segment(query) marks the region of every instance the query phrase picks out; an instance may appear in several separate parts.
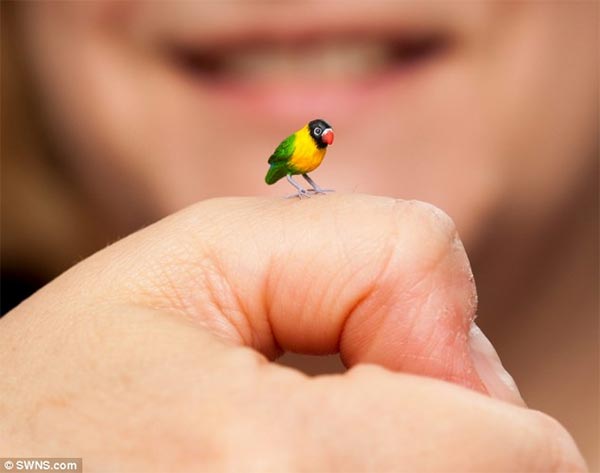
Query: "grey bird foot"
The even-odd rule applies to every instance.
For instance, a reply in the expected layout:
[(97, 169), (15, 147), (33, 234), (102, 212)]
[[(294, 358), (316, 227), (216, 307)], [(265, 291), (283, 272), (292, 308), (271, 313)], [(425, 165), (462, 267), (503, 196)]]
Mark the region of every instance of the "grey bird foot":
[(309, 177), (307, 173), (301, 174), (311, 187), (308, 191), (314, 194), (325, 194), (328, 192), (334, 192), (334, 190), (332, 189), (324, 189), (320, 187), (317, 183)]
[(296, 198), (297, 197), (300, 199), (307, 198), (311, 198), (310, 191), (304, 189), (300, 189), (296, 194), (292, 194), (287, 196), (286, 199)]
[(335, 190), (333, 189), (312, 188), (311, 188), (307, 190), (309, 193), (318, 194), (325, 194), (331, 192), (335, 192)]

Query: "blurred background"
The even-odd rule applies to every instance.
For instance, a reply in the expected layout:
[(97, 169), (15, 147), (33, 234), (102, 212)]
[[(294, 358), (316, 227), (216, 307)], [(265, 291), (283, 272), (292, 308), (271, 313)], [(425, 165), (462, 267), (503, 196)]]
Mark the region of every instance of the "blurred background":
[[(478, 323), (493, 342), (528, 404), (559, 419), (574, 436), (593, 470), (598, 468), (599, 377), (598, 372), (598, 208), (599, 42), (597, 2), (316, 2), (307, 0), (264, 2), (238, 0), (229, 2), (1, 2), (2, 313), (79, 260), (139, 228), (200, 199), (228, 195), (287, 195), (291, 190), (284, 181), (270, 188), (264, 184), (268, 156), (280, 140), (314, 118), (325, 118), (336, 129), (336, 140), (323, 166), (312, 175), (319, 184), (345, 192), (371, 193), (430, 202), (443, 209), (455, 220), (473, 266), (480, 297)], [(337, 357), (310, 358), (287, 354), (282, 361), (315, 373), (342, 369)]]

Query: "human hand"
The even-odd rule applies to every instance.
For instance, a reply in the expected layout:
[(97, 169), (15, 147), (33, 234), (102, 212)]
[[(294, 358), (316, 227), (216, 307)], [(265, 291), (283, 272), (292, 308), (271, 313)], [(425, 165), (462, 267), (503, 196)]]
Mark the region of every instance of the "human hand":
[[(524, 407), (484, 338), (471, 324), (476, 308), (476, 294), (467, 258), (450, 219), (428, 204), (357, 195), (336, 195), (303, 200), (232, 198), (204, 201), (122, 240), (76, 265), (0, 320), (1, 371), (0, 382), (0, 456), (81, 457), (89, 470), (151, 471), (210, 470), (257, 471), (425, 471), (585, 471), (585, 465), (569, 434), (552, 418)], [(284, 350), (316, 354), (339, 352), (350, 369), (346, 374), (314, 377), (268, 362)]]

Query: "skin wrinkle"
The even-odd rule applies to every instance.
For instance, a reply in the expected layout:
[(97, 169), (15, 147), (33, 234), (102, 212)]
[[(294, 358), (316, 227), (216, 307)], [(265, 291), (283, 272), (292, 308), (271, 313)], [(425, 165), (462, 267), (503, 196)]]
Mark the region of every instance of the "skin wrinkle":
[[(343, 339), (349, 319), (366, 303), (370, 303), (373, 296), (378, 295), (381, 299), (383, 303), (377, 305), (380, 307), (392, 298), (396, 296), (396, 288), (403, 285), (397, 283), (396, 279), (400, 278), (400, 274), (394, 279), (394, 283), (388, 282), (389, 277), (385, 275), (391, 272), (392, 263), (398, 258), (396, 256), (399, 249), (397, 242), (399, 240), (400, 230), (402, 226), (399, 219), (395, 219), (392, 231), (389, 234), (386, 252), (388, 255), (382, 268), (374, 279), (372, 284), (360, 304), (356, 305), (352, 312), (348, 314), (344, 323), (340, 338)], [(404, 294), (410, 294), (417, 287), (425, 281), (429, 280), (428, 276), (433, 273), (437, 265), (447, 256), (447, 252), (443, 252), (432, 262), (430, 267), (426, 267), (421, 273), (421, 277), (414, 281), (410, 288), (404, 289)], [(376, 330), (369, 339), (371, 344), (378, 340), (378, 335), (384, 326), (383, 321), (375, 326), (377, 326)], [(401, 204), (402, 211), (406, 211), (406, 201), (401, 201), (394, 200), (393, 202), (395, 207)], [(380, 293), (384, 288), (381, 284), (382, 281), (386, 282), (385, 287), (388, 288), (386, 297), (381, 297)], [(362, 356), (367, 356), (370, 350), (368, 347)], [(381, 311), (371, 311), (372, 317)], [(389, 310), (383, 313), (390, 315), (394, 312)], [(362, 321), (364, 325), (366, 319)], [(427, 297), (430, 297), (429, 292)]]
[[(320, 293), (320, 301), (316, 306), (321, 308), (321, 312), (325, 314), (336, 314), (336, 302), (339, 298), (334, 296), (344, 291), (345, 288), (350, 285), (351, 281), (361, 277), (360, 269), (353, 272), (346, 271), (346, 278), (339, 279), (344, 275), (344, 267), (351, 262), (351, 257), (349, 251), (340, 250), (342, 262), (340, 265), (343, 268), (334, 272), (331, 276), (326, 279), (326, 283)], [(346, 317), (342, 317), (337, 324), (339, 326), (332, 330), (337, 334), (335, 342), (331, 346), (333, 347), (327, 352), (339, 353), (341, 334)], [(346, 313), (351, 313), (352, 307), (357, 303), (353, 303)], [(344, 246), (338, 243), (337, 246), (338, 250)], [(335, 230), (339, 235), (340, 229), (336, 226)], [(334, 237), (333, 240), (337, 242), (341, 239)], [(358, 243), (354, 248), (358, 248)], [(356, 254), (356, 250), (352, 253)], [(322, 309), (326, 306), (326, 310)]]
[[(158, 296), (156, 303), (150, 303), (146, 302), (144, 305), (149, 308), (160, 310), (172, 310), (180, 314), (189, 314), (190, 306), (183, 296), (178, 285), (172, 276), (172, 271), (166, 265), (158, 264), (154, 266), (158, 275), (149, 278), (150, 288), (146, 288), (146, 284), (138, 284), (139, 289), (131, 294), (141, 294), (145, 301), (155, 299), (157, 294)], [(183, 258), (175, 261), (183, 263), (178, 265), (180, 272), (183, 268), (187, 268), (187, 259)], [(191, 280), (192, 271), (186, 271), (189, 275)]]
[[(442, 338), (442, 342), (437, 341), (441, 345), (443, 344), (444, 349), (443, 352), (447, 352), (449, 346), (451, 351), (457, 352), (462, 355), (461, 359), (459, 360), (456, 355), (452, 357), (442, 356), (440, 365), (441, 373), (449, 373), (448, 377), (442, 374), (441, 378), (453, 381), (457, 380), (461, 380), (460, 384), (465, 385), (465, 380), (470, 378), (465, 375), (467, 371), (464, 367), (470, 365), (469, 360), (465, 358), (468, 352), (467, 350), (452, 350), (452, 347), (458, 346), (457, 340), (460, 336), (460, 331), (455, 331), (454, 334), (447, 332), (445, 337)], [(469, 382), (467, 387), (480, 390), (482, 386), (476, 386)], [(487, 393), (487, 389), (483, 389)]]
[[(282, 352), (284, 351), (279, 341), (273, 322), (273, 315), (272, 311), (273, 305), (273, 300), (278, 293), (279, 295), (279, 287), (282, 279), (280, 275), (285, 272), (285, 268), (289, 265), (286, 264), (286, 259), (290, 258), (290, 254), (285, 252), (285, 255), (277, 254), (272, 254), (268, 252), (271, 255), (268, 268), (265, 279), (264, 289), (265, 293), (264, 300), (264, 310), (272, 338), (273, 342)], [(285, 224), (283, 224), (283, 228), (286, 228)], [(287, 240), (287, 235), (284, 236)]]
[[(182, 286), (186, 288), (183, 282), (197, 280), (198, 270), (189, 262), (198, 260), (201, 266), (203, 258), (195, 258), (196, 253), (202, 254), (207, 244), (201, 239), (191, 239), (194, 233), (186, 219), (179, 218), (179, 224), (183, 227), (177, 239), (169, 247), (168, 258), (163, 257), (158, 259), (150, 266), (150, 270), (144, 269), (140, 277), (130, 278), (127, 284), (130, 286), (126, 294), (128, 300), (135, 306), (173, 312), (192, 320), (191, 314), (194, 303), (183, 296)], [(157, 239), (150, 233), (148, 239), (150, 243), (141, 255), (137, 255), (134, 261), (125, 262), (128, 270), (135, 270), (138, 261), (152, 260), (156, 250), (156, 246), (160, 247), (164, 242)], [(167, 217), (164, 221), (177, 221), (177, 218), (190, 212), (186, 209), (177, 214)], [(180, 281), (176, 281), (172, 276), (183, 272), (187, 276)], [(191, 248), (201, 248), (199, 252)], [(182, 239), (182, 234), (188, 237)]]
[[(206, 240), (211, 237), (206, 235), (202, 238), (193, 238), (193, 243), (182, 245), (186, 248), (195, 247), (194, 251), (186, 251), (194, 258), (184, 258), (175, 263), (169, 257), (169, 263), (165, 265), (167, 269), (162, 271), (162, 277), (155, 282), (154, 286), (159, 294), (159, 302), (149, 306), (146, 302), (143, 306), (163, 309), (170, 309), (177, 306), (182, 308), (181, 313), (195, 323), (199, 323), (207, 329), (225, 339), (256, 348), (261, 349), (260, 343), (253, 324), (249, 323), (248, 311), (243, 305), (240, 297), (231, 286), (221, 263), (221, 259), (210, 244)], [(189, 294), (197, 294), (200, 288), (205, 288), (199, 293), (205, 293), (210, 300), (206, 301), (185, 301), (178, 288), (182, 283), (190, 288)], [(190, 276), (178, 284), (172, 281), (170, 274), (179, 272), (188, 266), (190, 260), (200, 261), (200, 264), (185, 272)], [(191, 236), (196, 235), (198, 231), (191, 231), (195, 223), (194, 212), (184, 217), (183, 222), (184, 228), (190, 227), (190, 232), (183, 232)], [(163, 285), (165, 280), (178, 296), (178, 303), (174, 304), (172, 298), (168, 297)], [(216, 227), (221, 228), (224, 222), (216, 218)], [(152, 297), (156, 298), (156, 292), (143, 289)], [(246, 321), (247, 327), (242, 327), (239, 322)], [(173, 266), (177, 268), (173, 272), (168, 268)], [(204, 313), (197, 312), (201, 305)], [(186, 281), (197, 281), (190, 284)], [(157, 278), (151, 278), (152, 283)], [(205, 219), (201, 223), (203, 227)], [(208, 306), (204, 305), (208, 301)], [(217, 324), (213, 322), (222, 322)]]
[(399, 231), (398, 226), (394, 225), (388, 239), (385, 252), (388, 256), (383, 259), (383, 265), (371, 282), (361, 294), (357, 295), (356, 302), (351, 309), (342, 320), (337, 343), (342, 361), (348, 366), (349, 364), (344, 353), (343, 349), (348, 323), (357, 312), (375, 293), (381, 279), (388, 271), (393, 260), (392, 257), (396, 253), (397, 249), (396, 241), (398, 237)]
[(273, 268), (278, 267), (275, 263), (276, 258), (272, 252), (267, 252), (268, 259), (266, 263), (266, 268), (265, 275), (262, 279), (262, 283), (259, 291), (261, 303), (258, 305), (262, 309), (260, 312), (263, 316), (269, 332), (268, 337), (272, 342), (273, 352), (273, 360), (280, 356), (284, 351), (280, 345), (275, 334), (270, 313), (271, 304), (269, 302), (269, 294), (274, 294), (268, 291), (272, 284), (272, 276), (274, 273)]
[[(421, 337), (417, 336), (417, 331), (416, 326), (419, 322), (419, 314), (413, 315), (411, 311), (403, 316), (409, 320), (405, 333), (410, 334), (406, 343), (410, 348), (412, 340), (416, 338), (419, 340), (420, 347), (419, 352), (420, 352), (419, 356), (412, 356), (417, 354), (412, 347), (412, 351), (406, 350), (403, 352), (398, 362), (398, 368), (402, 369), (410, 363), (404, 363), (408, 360), (438, 360), (442, 362), (445, 356), (445, 350), (439, 350), (439, 347), (442, 341), (436, 338), (433, 330), (429, 330), (425, 335)], [(429, 355), (424, 355), (421, 353), (426, 353)], [(438, 354), (438, 356), (434, 356), (434, 354)]]
[[(279, 281), (278, 272), (269, 271), (268, 275), (269, 279), (269, 283), (267, 285), (271, 289), (267, 289), (269, 293), (273, 295), (278, 294), (277, 287), (273, 288), (272, 285), (271, 280), (275, 279), (275, 280)], [(319, 257), (319, 252), (312, 257), (311, 261), (306, 262), (305, 265), (310, 266), (312, 261), (318, 261), (322, 258)], [(321, 292), (320, 297), (321, 300), (327, 300), (327, 290)], [(338, 349), (339, 345), (339, 334), (336, 341), (332, 346), (332, 350)], [(277, 265), (278, 268), (282, 268), (286, 266), (285, 260), (284, 262), (279, 261)], [(333, 285), (332, 278), (327, 278), (328, 282), (327, 286), (332, 287)], [(267, 311), (270, 320), (272, 320), (271, 310)], [(323, 302), (314, 305), (318, 307), (323, 307)], [(336, 333), (340, 333), (339, 329), (332, 330)], [(324, 251), (327, 249), (323, 246), (320, 251)], [(282, 223), (286, 229), (285, 220)], [(354, 275), (351, 275), (348, 280), (351, 280)], [(335, 309), (328, 311), (335, 313)], [(288, 253), (285, 257), (290, 257)], [(335, 299), (331, 298), (332, 302)], [(337, 240), (334, 237), (333, 240)], [(273, 326), (272, 322), (270, 326)], [(337, 231), (339, 232), (339, 228)]]
[[(354, 303), (350, 307), (346, 316), (341, 319), (339, 323), (339, 328), (335, 331), (338, 334), (334, 349), (336, 353), (340, 352), (342, 339), (347, 321), (356, 308), (371, 294), (385, 268), (384, 267), (373, 280), (372, 285), (364, 290), (365, 291), (357, 296)], [(339, 236), (333, 239), (342, 256), (343, 264), (350, 263), (357, 252), (356, 250), (361, 246), (359, 242), (352, 249), (341, 243), (344, 237), (342, 229), (340, 225), (340, 210), (337, 211), (333, 220), (334, 226), (334, 232)], [(357, 271), (348, 275), (348, 280), (338, 286), (343, 288), (354, 278), (358, 277)], [(333, 282), (331, 279), (327, 287), (333, 286)], [(329, 291), (325, 291), (322, 298), (326, 298), (326, 296)]]
[[(433, 331), (429, 331), (427, 335), (427, 340), (434, 340), (433, 344), (422, 338), (418, 338), (421, 352), (428, 353), (424, 355), (416, 353), (413, 351), (404, 351), (398, 359), (398, 361), (414, 360), (427, 361), (439, 361), (439, 363), (435, 363), (435, 366), (440, 366), (443, 362), (447, 361), (447, 357), (442, 352), (442, 356), (438, 356), (441, 352), (435, 348), (440, 346), (444, 339), (440, 339), (434, 335)], [(415, 317), (405, 314), (405, 319), (409, 319), (409, 323), (404, 327), (404, 331), (410, 335), (407, 339), (411, 341), (415, 340), (415, 329), (411, 328), (420, 320), (418, 316)], [(402, 365), (406, 363), (399, 363), (397, 369), (402, 369)], [(366, 351), (364, 356), (369, 357), (369, 351)], [(383, 323), (379, 328), (378, 332), (383, 328)], [(411, 342), (405, 342), (408, 344)], [(375, 336), (373, 339), (376, 340)]]
[[(208, 276), (213, 270), (209, 269), (206, 264), (207, 260), (203, 258), (197, 268), (185, 272), (191, 276), (187, 280), (196, 282), (190, 283), (191, 286), (206, 289), (202, 292), (207, 295), (208, 300), (202, 300), (203, 315), (197, 311), (198, 303), (188, 302), (182, 297), (183, 303), (181, 311), (175, 310), (169, 305), (172, 301), (171, 297), (166, 297), (167, 303), (161, 302), (151, 305), (144, 303), (143, 307), (156, 309), (157, 308), (163, 311), (173, 312), (187, 319), (219, 337), (226, 340), (239, 342), (242, 338), (241, 333), (237, 333), (237, 337), (232, 335), (231, 328), (237, 332), (237, 327), (221, 317), (223, 309), (218, 301), (213, 297), (216, 293), (215, 286), (211, 287), (210, 279)], [(165, 295), (165, 289), (160, 287), (163, 282), (162, 280), (155, 284), (161, 297)], [(179, 287), (179, 284), (168, 275), (169, 283), (174, 287)], [(225, 328), (223, 324), (213, 322), (228, 322), (229, 329)], [(170, 274), (170, 270), (165, 270), (165, 275)], [(156, 298), (156, 294), (152, 292), (152, 297)], [(197, 275), (201, 275), (200, 279)], [(177, 270), (180, 271), (181, 267)]]
[[(254, 338), (252, 334), (253, 329), (248, 316), (240, 304), (239, 297), (233, 290), (219, 261), (219, 257), (215, 255), (213, 250), (208, 249), (208, 244), (204, 255), (210, 264), (205, 266), (206, 269), (202, 272), (207, 294), (210, 302), (216, 310), (215, 312), (220, 320), (227, 323), (234, 330), (237, 335), (237, 341), (247, 346), (254, 347)], [(231, 316), (236, 313), (242, 315), (241, 319), (246, 323), (244, 329), (240, 325), (240, 317)], [(228, 300), (234, 308), (228, 310), (222, 300)]]
[[(277, 358), (283, 352), (275, 339), (271, 322), (267, 315), (267, 295), (266, 291), (268, 275), (273, 267), (274, 258), (271, 252), (266, 252), (262, 251), (262, 242), (259, 238), (262, 221), (257, 220), (251, 222), (251, 225), (258, 231), (250, 232), (246, 241), (252, 243), (257, 261), (261, 258), (265, 259), (264, 270), (263, 274), (258, 279), (262, 282), (257, 288), (257, 301), (256, 308), (252, 310), (253, 314), (252, 320), (260, 319), (260, 326), (268, 331), (266, 339), (271, 340), (272, 353), (274, 353), (273, 358)], [(256, 210), (266, 213), (269, 209), (267, 206), (268, 200)], [(254, 338), (258, 339), (262, 338), (256, 336), (256, 330), (251, 323), (254, 334)], [(249, 313), (251, 309), (246, 308)]]
[[(409, 288), (404, 291), (406, 295), (405, 301), (408, 302), (419, 298), (419, 292), (426, 294), (425, 300), (419, 304), (411, 304), (411, 308), (408, 312), (404, 314), (405, 319), (408, 319), (407, 332), (411, 334), (411, 339), (418, 339), (425, 346), (426, 340), (422, 337), (418, 337), (416, 334), (415, 326), (419, 321), (419, 315), (413, 315), (413, 312), (417, 310), (419, 312), (423, 311), (423, 308), (428, 307), (434, 295), (434, 288), (425, 288), (425, 290), (420, 290), (419, 287), (423, 286), (428, 282), (427, 286), (430, 286), (431, 280), (430, 278), (423, 277), (418, 280)], [(428, 338), (431, 339), (431, 331), (429, 331)]]
[[(310, 313), (316, 311), (323, 314), (328, 314), (332, 312), (330, 309), (331, 299), (327, 297), (329, 290), (334, 283), (334, 278), (332, 274), (330, 277), (326, 277), (318, 286), (318, 290), (314, 289), (315, 285), (302, 295), (305, 300), (301, 303), (302, 309), (298, 315), (299, 321), (310, 320), (311, 316)], [(310, 274), (310, 268), (317, 266), (319, 261), (323, 259), (322, 257), (327, 251), (326, 247), (321, 246), (312, 253), (312, 257), (303, 262), (303, 267), (308, 269), (306, 272)], [(299, 271), (304, 274), (304, 270)], [(309, 306), (307, 300), (311, 302)]]
[[(325, 283), (319, 286), (319, 296), (314, 298), (316, 303), (312, 304), (316, 307), (316, 312), (324, 316), (335, 313), (335, 298), (329, 297), (329, 293), (334, 291), (331, 289), (338, 285), (336, 280), (336, 276), (332, 275), (331, 277), (326, 278)], [(306, 312), (313, 310), (304, 303), (300, 318), (302, 319), (306, 318)], [(326, 348), (319, 354), (327, 354), (332, 352), (337, 344), (335, 343), (332, 350)], [(332, 332), (336, 332), (335, 328)], [(318, 336), (315, 332), (314, 336)], [(308, 316), (310, 319), (310, 312)]]
[[(181, 235), (187, 235), (189, 240), (179, 237), (175, 246), (183, 256), (175, 259), (176, 252), (168, 251), (168, 259), (160, 258), (154, 266), (156, 274), (143, 278), (140, 285), (135, 278), (135, 290), (130, 291), (129, 298), (135, 306), (175, 313), (199, 325), (223, 339), (238, 342), (243, 340), (242, 334), (234, 324), (222, 317), (224, 306), (214, 296), (218, 290), (216, 285), (212, 284), (216, 279), (208, 276), (218, 271), (215, 265), (216, 257), (211, 257), (212, 249), (203, 238), (194, 238), (197, 232), (193, 231), (194, 215), (188, 208), (178, 214), (181, 219), (177, 221), (182, 227)], [(209, 300), (195, 301), (192, 297), (197, 294), (206, 294)], [(171, 275), (179, 275), (183, 272), (184, 276), (175, 280)], [(216, 324), (212, 322), (226, 322), (230, 329), (221, 324)], [(198, 307), (202, 307), (204, 313), (198, 313)], [(189, 293), (189, 297), (184, 297), (182, 293)], [(175, 219), (177, 215), (167, 217)], [(191, 260), (198, 264), (190, 264)], [(236, 335), (231, 334), (235, 331)]]
[[(343, 281), (339, 281), (337, 285), (341, 288), (340, 291), (343, 291), (345, 287), (350, 286), (351, 281), (362, 277), (361, 269), (365, 270), (361, 268), (354, 272), (349, 272), (347, 276)], [(368, 288), (360, 294), (356, 296), (354, 301), (348, 304), (347, 314), (351, 314), (354, 311), (355, 307), (359, 305), (361, 301), (368, 297), (372, 288)], [(336, 343), (336, 350), (339, 351), (340, 341), (348, 316), (342, 318), (338, 323), (338, 328), (336, 332), (339, 334)], [(335, 298), (330, 298), (335, 307)], [(339, 278), (339, 274), (343, 275), (343, 271), (339, 271), (337, 275)], [(334, 282), (331, 282), (327, 287), (332, 287)]]
[[(272, 310), (273, 306), (273, 299), (275, 295), (279, 293), (278, 289), (280, 285), (281, 278), (280, 276), (286, 269), (285, 259), (289, 258), (289, 253), (284, 256), (277, 254), (278, 255), (267, 252), (271, 255), (268, 267), (267, 268), (264, 286), (264, 310), (272, 338), (279, 348), (281, 348), (272, 320), (273, 320)], [(281, 226), (285, 229), (285, 225)], [(286, 235), (283, 236), (287, 239)]]
[[(368, 287), (360, 294), (355, 298), (355, 302), (351, 305), (346, 316), (342, 318), (338, 332), (338, 337), (336, 345), (336, 352), (341, 352), (341, 346), (348, 320), (370, 295), (372, 295), (379, 279), (386, 271), (390, 261), (383, 257), (384, 265), (382, 268), (374, 278), (372, 284)], [(343, 240), (342, 233), (339, 223), (339, 210), (334, 221), (335, 230), (340, 237), (333, 239), (337, 242), (337, 246), (341, 251), (346, 261), (351, 261), (352, 255), (356, 254), (356, 249), (360, 245), (357, 243), (356, 247), (351, 249), (346, 246), (341, 244)]]
[[(214, 310), (212, 315), (198, 313), (197, 309), (198, 303), (187, 304), (189, 314), (191, 314), (194, 322), (202, 322), (212, 332), (216, 329), (219, 336), (249, 346), (254, 346), (256, 340), (253, 334), (249, 322), (246, 331), (236, 322), (240, 318), (248, 322), (245, 310), (237, 293), (232, 289), (221, 263), (221, 259), (215, 252), (215, 245), (210, 242), (211, 238), (210, 233), (193, 239), (193, 248), (199, 248), (200, 257), (191, 258), (192, 260), (197, 259), (203, 263), (198, 266), (201, 282), (198, 286), (206, 289), (205, 293), (209, 299), (209, 303)], [(213, 226), (221, 231), (227, 227), (227, 222), (216, 216), (210, 215)], [(197, 223), (193, 213), (184, 221), (189, 221), (190, 228), (189, 235), (196, 235), (193, 225)], [(225, 324), (234, 330), (237, 336), (232, 336), (231, 330), (224, 329)], [(211, 322), (217, 320), (223, 323), (217, 327)], [(193, 285), (192, 294), (197, 292), (198, 288)], [(206, 218), (200, 222), (202, 227), (206, 228), (204, 224)], [(235, 313), (242, 314), (242, 317), (234, 317)], [(189, 272), (195, 275), (198, 271)], [(199, 205), (206, 205), (205, 201)], [(190, 254), (196, 254), (191, 250)]]
[[(383, 259), (385, 262), (381, 269), (373, 280), (373, 282), (356, 300), (356, 302), (343, 320), (339, 334), (338, 342), (337, 344), (341, 354), (341, 348), (348, 323), (351, 318), (370, 298), (374, 294), (379, 283), (382, 279), (380, 278), (387, 273), (392, 261), (392, 257), (396, 250), (395, 242), (400, 234), (400, 230), (398, 225), (394, 225), (391, 233), (388, 237), (387, 246), (388, 257)], [(401, 203), (406, 202), (400, 199), (390, 199), (390, 200), (394, 207)], [(344, 356), (342, 353), (342, 358), (345, 364)], [(376, 332), (373, 338), (377, 337), (377, 332)]]

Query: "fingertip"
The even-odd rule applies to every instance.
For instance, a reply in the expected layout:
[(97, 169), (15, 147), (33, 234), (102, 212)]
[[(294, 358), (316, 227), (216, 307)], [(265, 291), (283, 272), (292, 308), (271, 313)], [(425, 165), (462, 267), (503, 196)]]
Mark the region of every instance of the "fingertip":
[(468, 260), (458, 237), (454, 223), (447, 215), (432, 205), (417, 201), (394, 201), (392, 217), (397, 224), (388, 238), (385, 259), (368, 295), (356, 305), (345, 323), (340, 344), (342, 360), (349, 366), (362, 362), (378, 363), (392, 369), (444, 379), (484, 392), (484, 387), (475, 370), (469, 353), (467, 332), (476, 310), (476, 291)]

